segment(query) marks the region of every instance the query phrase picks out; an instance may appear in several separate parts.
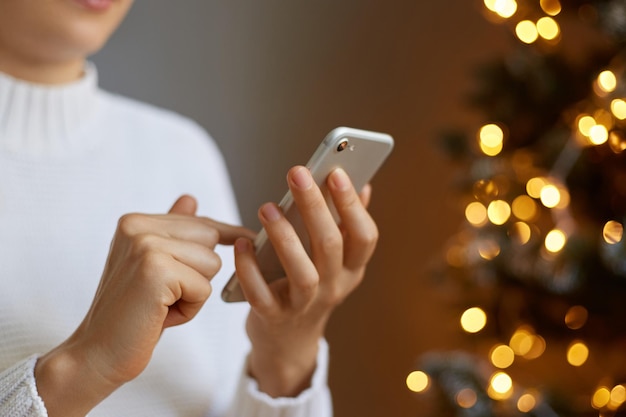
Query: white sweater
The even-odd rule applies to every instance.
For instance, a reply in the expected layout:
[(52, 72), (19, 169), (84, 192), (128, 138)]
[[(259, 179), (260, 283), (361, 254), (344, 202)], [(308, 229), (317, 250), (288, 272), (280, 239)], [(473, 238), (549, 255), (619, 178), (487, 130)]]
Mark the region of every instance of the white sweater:
[[(189, 193), (199, 200), (199, 214), (225, 222), (240, 222), (225, 164), (215, 144), (198, 125), (178, 115), (102, 91), (98, 87), (95, 67), (87, 64), (86, 75), (77, 82), (57, 87), (28, 84), (0, 73), (0, 416), (23, 417), (47, 416), (44, 404), (38, 395), (33, 373), (37, 357), (59, 344), (73, 332), (87, 312), (101, 275), (110, 243), (120, 215), (130, 212), (165, 213), (180, 194)], [(233, 269), (232, 248), (220, 247), (224, 268), (213, 281), (214, 293), (194, 321), (165, 331), (146, 370), (135, 380), (122, 387), (89, 413), (91, 417), (185, 417), (189, 416), (326, 417), (332, 415), (330, 395), (326, 384), (327, 347), (323, 341), (312, 386), (296, 398), (272, 398), (258, 391), (255, 382), (244, 374), (244, 362), (250, 345), (243, 327), (248, 309), (245, 303), (225, 304), (218, 295)]]

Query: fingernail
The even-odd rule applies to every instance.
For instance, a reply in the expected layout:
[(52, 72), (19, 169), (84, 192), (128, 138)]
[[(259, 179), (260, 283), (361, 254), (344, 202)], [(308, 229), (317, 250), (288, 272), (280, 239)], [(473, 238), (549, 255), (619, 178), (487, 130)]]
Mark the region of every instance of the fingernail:
[(306, 168), (302, 167), (298, 167), (293, 171), (291, 176), (293, 184), (299, 188), (305, 190), (311, 187), (313, 182), (310, 173)]
[(351, 182), (346, 172), (340, 168), (336, 168), (333, 172), (330, 178), (331, 182), (335, 189), (342, 190), (346, 190), (351, 186)]
[(250, 248), (250, 242), (248, 239), (244, 238), (238, 238), (235, 242), (235, 248), (237, 252), (241, 253), (248, 252)]
[(278, 220), (281, 216), (281, 214), (279, 209), (275, 204), (271, 203), (267, 203), (262, 206), (260, 210), (261, 216), (267, 221), (272, 222)]

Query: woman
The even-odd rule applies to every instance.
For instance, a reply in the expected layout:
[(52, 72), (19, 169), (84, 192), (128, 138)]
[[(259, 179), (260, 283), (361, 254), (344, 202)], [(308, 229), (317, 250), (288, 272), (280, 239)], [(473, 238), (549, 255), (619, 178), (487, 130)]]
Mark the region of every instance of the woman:
[[(310, 233), (313, 254), (310, 259), (275, 203), (263, 204), (258, 215), (282, 261), (288, 277), (268, 287), (257, 268), (252, 247), (253, 232), (237, 226), (239, 218), (223, 160), (213, 141), (196, 124), (175, 114), (98, 90), (96, 69), (85, 58), (100, 49), (131, 7), (132, 0), (0, 0), (0, 298), (0, 415), (21, 416), (268, 416), (331, 416), (332, 410), (326, 379), (327, 348), (322, 335), (331, 311), (359, 284), (378, 237), (376, 227), (365, 208), (370, 188), (357, 195), (345, 173), (339, 169), (329, 177), (328, 186), (341, 217), (342, 228), (336, 226), (321, 194), (304, 167), (294, 167), (288, 172), (287, 182)], [(212, 293), (213, 286), (221, 290), (230, 271), (220, 269), (234, 263), (249, 304), (227, 305)]]

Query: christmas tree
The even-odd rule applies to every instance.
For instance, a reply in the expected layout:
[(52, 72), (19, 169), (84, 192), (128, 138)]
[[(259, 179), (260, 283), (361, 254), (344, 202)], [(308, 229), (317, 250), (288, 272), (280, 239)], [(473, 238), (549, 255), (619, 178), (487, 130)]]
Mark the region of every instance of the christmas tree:
[(445, 267), (440, 271), (443, 279), (453, 280), (463, 295), (458, 301), (460, 328), (467, 333), (471, 349), (451, 352), (433, 352), (419, 358), (416, 370), (407, 376), (407, 387), (436, 405), (436, 416), (626, 416), (626, 252), (623, 226), (626, 217), (626, 1), (526, 0), (486, 0), (481, 5), (487, 19), (502, 26), (503, 35), (512, 38), (509, 51), (476, 70), (476, 88), (469, 96), (469, 106), (478, 111), (484, 123), (473, 128), (449, 130), (442, 135), (442, 144), (459, 166), (458, 187), (467, 220), (445, 250)]

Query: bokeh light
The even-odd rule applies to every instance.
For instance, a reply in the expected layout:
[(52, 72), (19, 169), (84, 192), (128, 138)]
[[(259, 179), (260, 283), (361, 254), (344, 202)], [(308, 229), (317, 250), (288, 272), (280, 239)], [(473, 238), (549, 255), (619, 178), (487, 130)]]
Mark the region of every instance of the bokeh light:
[(484, 226), (487, 222), (487, 209), (482, 203), (478, 202), (472, 202), (468, 204), (465, 210), (465, 214), (467, 221), (471, 224), (475, 226)]
[(471, 333), (477, 333), (485, 327), (487, 321), (487, 317), (485, 312), (481, 308), (477, 307), (473, 307), (466, 310), (462, 315), (460, 320), (461, 326), (466, 332)]
[(536, 41), (539, 35), (537, 27), (533, 21), (527, 20), (523, 20), (518, 23), (515, 28), (515, 32), (517, 36), (521, 41), (525, 43), (530, 44)]
[(469, 388), (464, 388), (459, 391), (455, 396), (455, 400), (458, 405), (463, 408), (471, 408), (476, 404), (477, 400), (477, 394), (473, 389)]
[(573, 341), (569, 346), (567, 350), (567, 359), (568, 363), (574, 366), (578, 367), (583, 365), (587, 361), (589, 354), (589, 350), (585, 343), (581, 341)]
[(564, 232), (558, 229), (552, 229), (546, 236), (544, 244), (547, 250), (552, 253), (556, 253), (562, 250), (567, 242), (567, 238)]
[(565, 323), (567, 327), (573, 330), (579, 329), (583, 327), (587, 321), (588, 317), (588, 312), (586, 308), (580, 305), (574, 305), (568, 309), (565, 315)]
[(520, 195), (514, 199), (511, 205), (512, 212), (518, 219), (527, 221), (531, 221), (536, 217), (537, 213), (537, 206), (535, 202), (532, 198), (527, 195)]
[(494, 200), (488, 205), (487, 212), (488, 218), (493, 224), (497, 225), (501, 225), (507, 222), (510, 217), (511, 213), (511, 208), (507, 202), (503, 200)]
[(491, 361), (494, 366), (502, 369), (507, 368), (513, 364), (515, 357), (514, 351), (510, 347), (506, 345), (501, 344), (493, 347), (490, 352), (489, 356)]
[(626, 119), (626, 102), (622, 99), (615, 99), (611, 101), (611, 111), (612, 113), (617, 119), (622, 120)]
[(422, 371), (413, 371), (407, 376), (406, 380), (406, 384), (409, 390), (416, 392), (422, 392), (428, 388), (430, 384), (430, 379), (426, 373)]
[(605, 92), (611, 92), (615, 90), (617, 85), (617, 79), (614, 73), (609, 70), (605, 70), (600, 73), (597, 78), (597, 82), (600, 89)]
[(606, 243), (611, 244), (616, 244), (622, 241), (623, 235), (623, 225), (617, 221), (611, 220), (604, 224), (603, 231), (603, 238)]
[(560, 31), (559, 26), (553, 18), (549, 17), (541, 17), (537, 22), (536, 26), (538, 34), (543, 38), (547, 40), (552, 40), (556, 39), (559, 35)]

